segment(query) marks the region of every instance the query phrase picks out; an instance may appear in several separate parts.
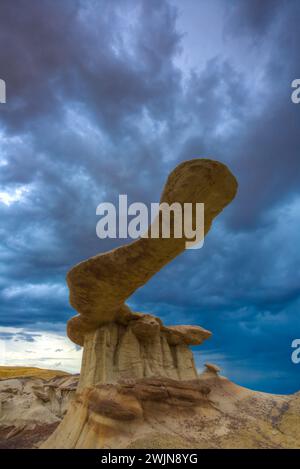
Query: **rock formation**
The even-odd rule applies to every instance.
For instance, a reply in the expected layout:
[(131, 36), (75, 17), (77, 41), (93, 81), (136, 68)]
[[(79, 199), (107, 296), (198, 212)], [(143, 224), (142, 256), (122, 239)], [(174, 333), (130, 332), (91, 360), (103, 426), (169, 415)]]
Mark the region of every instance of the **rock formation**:
[[(171, 388), (177, 389), (177, 401), (190, 394), (187, 382), (194, 379), (193, 389), (199, 387), (197, 381), (198, 377), (190, 345), (199, 345), (210, 336), (210, 332), (198, 326), (164, 326), (160, 319), (151, 315), (132, 312), (125, 302), (136, 290), (142, 286), (157, 272), (185, 249), (187, 238), (176, 236), (171, 217), (171, 230), (169, 239), (162, 236), (161, 225), (156, 239), (150, 236), (151, 226), (148, 230), (148, 237), (142, 237), (138, 240), (109, 252), (95, 256), (75, 266), (67, 275), (67, 281), (70, 292), (70, 302), (79, 314), (68, 321), (67, 333), (70, 339), (84, 348), (78, 392), (82, 393), (79, 401), (88, 397), (89, 402), (95, 398), (95, 403), (87, 405), (97, 407), (97, 392), (88, 390), (100, 385), (116, 387), (121, 380), (161, 379), (169, 397)], [(195, 159), (180, 164), (169, 175), (160, 200), (170, 205), (174, 203), (181, 204), (189, 203), (193, 205), (192, 218), (195, 223), (196, 203), (204, 203), (204, 236), (209, 230), (213, 220), (236, 195), (237, 183), (234, 177), (224, 164), (206, 159)], [(86, 409), (79, 412), (83, 420), (74, 422), (73, 409), (67, 415), (64, 421), (46, 445), (61, 441), (60, 432), (72, 432), (67, 444), (74, 448), (80, 438), (82, 447), (93, 445), (89, 439), (85, 439)], [(106, 417), (110, 405), (118, 412), (123, 413), (119, 401), (110, 404), (108, 397), (101, 400), (101, 408), (106, 407)], [(133, 403), (137, 413), (142, 412), (141, 407)], [(108, 393), (116, 393), (115, 387), (110, 387)], [(202, 400), (207, 397), (198, 389)], [(186, 384), (182, 387), (177, 383), (181, 381)], [(159, 214), (153, 224), (159, 221)], [(132, 398), (127, 397), (126, 402)]]
[[(116, 381), (120, 378), (140, 378), (154, 376), (162, 376), (175, 379), (191, 379), (197, 376), (192, 354), (189, 349), (189, 345), (198, 345), (210, 336), (210, 332), (196, 326), (181, 326), (165, 327), (159, 319), (149, 315), (142, 315), (131, 311), (125, 302), (137, 289), (143, 285), (157, 272), (185, 249), (186, 237), (176, 238), (171, 230), (171, 238), (152, 238), (141, 238), (136, 241), (107, 253), (98, 255), (76, 265), (66, 276), (70, 292), (70, 303), (80, 314), (69, 320), (67, 329), (69, 337), (72, 341), (84, 347), (80, 385), (80, 389), (87, 385)], [(213, 220), (234, 197), (237, 189), (237, 182), (226, 166), (218, 162), (205, 159), (195, 159), (181, 164), (172, 171), (167, 180), (160, 202), (175, 203), (205, 203), (204, 233), (207, 233)]]
[[(49, 374), (54, 375), (53, 371), (47, 370), (32, 374), (32, 369), (22, 369), (25, 375), (18, 369), (12, 370), (2, 380), (0, 371), (0, 449), (29, 448), (45, 447), (50, 448), (142, 448), (150, 449), (163, 448), (300, 448), (300, 393), (287, 396), (279, 396), (250, 390), (236, 385), (223, 377), (207, 371), (198, 376), (197, 380), (176, 380), (165, 378), (147, 378), (131, 380), (122, 380), (115, 384), (100, 384), (88, 387), (75, 394), (78, 376), (67, 375), (48, 378)], [(67, 405), (69, 409), (65, 416)]]
[[(55, 376), (55, 372), (51, 370), (36, 370), (23, 368), (14, 370), (10, 368), (7, 373), (7, 379), (1, 379), (1, 369), (0, 372), (0, 448), (25, 448), (34, 446), (49, 436), (55, 429), (65, 415), (69, 403), (74, 396), (78, 381), (78, 376), (59, 373)], [(29, 373), (27, 376), (22, 375), (22, 370)], [(44, 378), (48, 375), (53, 376), (50, 378)], [(10, 375), (14, 377), (9, 378)]]
[(221, 371), (220, 369), (217, 365), (209, 363), (207, 363), (205, 364), (206, 370), (205, 368), (205, 373), (210, 373), (214, 375), (219, 375), (217, 374)]
[(42, 447), (47, 448), (131, 448), (157, 449), (176, 448), (300, 448), (300, 393), (288, 396), (279, 396), (250, 390), (236, 385), (225, 378), (216, 375), (203, 373), (197, 380), (187, 381), (180, 381), (163, 378), (147, 378), (114, 384), (102, 384), (85, 388), (70, 404), (69, 410), (61, 424)]

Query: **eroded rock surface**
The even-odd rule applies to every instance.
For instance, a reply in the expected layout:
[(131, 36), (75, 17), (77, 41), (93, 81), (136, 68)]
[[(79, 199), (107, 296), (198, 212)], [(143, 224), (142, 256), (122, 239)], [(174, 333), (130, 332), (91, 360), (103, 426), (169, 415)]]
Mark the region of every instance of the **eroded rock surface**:
[(206, 369), (205, 372), (208, 373), (212, 373), (213, 375), (217, 375), (221, 370), (219, 369), (221, 368), (216, 365), (211, 363), (206, 363), (205, 365)]
[(103, 384), (85, 388), (71, 403), (67, 414), (60, 426), (42, 446), (44, 448), (143, 448), (149, 449), (165, 448), (295, 448), (300, 446), (299, 420), (300, 416), (300, 395), (280, 396), (252, 391), (234, 384), (225, 378), (203, 372), (197, 379), (180, 381), (164, 378), (146, 378), (139, 380), (124, 380), (116, 384)]
[(121, 379), (129, 378), (136, 379), (158, 376), (163, 376), (177, 380), (196, 379), (197, 372), (189, 345), (198, 345), (211, 336), (210, 332), (200, 327), (194, 326), (186, 326), (166, 327), (162, 325), (161, 321), (152, 315), (135, 315), (121, 324), (117, 322), (110, 322), (86, 334), (79, 388), (99, 383), (114, 383)]
[(78, 376), (66, 375), (64, 376), (57, 376), (50, 379), (44, 379), (36, 376), (18, 377), (0, 380), (0, 448), (25, 448), (34, 446), (49, 436), (55, 429), (65, 415), (70, 400), (74, 397), (78, 382)]

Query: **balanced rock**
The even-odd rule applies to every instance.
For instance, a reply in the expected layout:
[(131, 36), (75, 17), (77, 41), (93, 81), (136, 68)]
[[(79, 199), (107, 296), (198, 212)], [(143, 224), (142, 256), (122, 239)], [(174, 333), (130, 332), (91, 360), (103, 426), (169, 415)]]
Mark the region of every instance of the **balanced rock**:
[[(70, 339), (83, 347), (85, 335), (106, 323), (114, 321), (118, 318), (122, 322), (122, 316), (131, 316), (124, 302), (137, 290), (142, 286), (155, 274), (174, 258), (185, 250), (187, 239), (183, 236), (177, 239), (171, 229), (170, 238), (164, 238), (160, 231), (158, 239), (151, 237), (149, 226), (148, 237), (144, 237), (106, 253), (100, 254), (80, 263), (71, 269), (67, 276), (67, 281), (70, 292), (70, 303), (80, 314), (69, 320), (67, 331)], [(182, 206), (186, 203), (194, 204), (199, 203), (204, 203), (204, 235), (208, 232), (215, 217), (229, 204), (236, 194), (237, 186), (236, 180), (226, 166), (222, 163), (206, 159), (195, 159), (180, 164), (172, 171), (167, 180), (160, 202), (169, 204), (178, 203)], [(196, 214), (193, 213), (193, 223)]]
[[(125, 302), (131, 295), (165, 265), (185, 250), (187, 240), (184, 236), (177, 238), (171, 229), (169, 238), (164, 238), (159, 230), (159, 238), (151, 238), (149, 226), (148, 236), (106, 253), (95, 256), (73, 267), (67, 275), (67, 281), (70, 292), (70, 303), (80, 313), (68, 321), (67, 333), (70, 339), (84, 348), (79, 389), (99, 383), (114, 383), (123, 378), (139, 379), (146, 377), (160, 376), (180, 380), (197, 378), (197, 372), (189, 345), (198, 345), (211, 336), (210, 332), (198, 326), (164, 326), (161, 320), (151, 315), (132, 312)], [(179, 164), (169, 175), (160, 201), (170, 204), (177, 202), (182, 206), (186, 203), (204, 203), (205, 213), (203, 233), (207, 233), (213, 220), (234, 197), (237, 189), (237, 182), (226, 166), (218, 162), (206, 159), (196, 159)], [(194, 211), (191, 219), (195, 221)]]
[[(68, 321), (67, 331), (70, 339), (84, 348), (77, 400), (51, 439), (45, 443), (45, 447), (57, 447), (64, 440), (63, 447), (101, 447), (105, 444), (102, 437), (96, 441), (94, 433), (89, 440), (86, 435), (94, 424), (121, 419), (121, 426), (128, 429), (129, 422), (141, 419), (144, 411), (137, 397), (117, 391), (120, 381), (135, 382), (145, 379), (154, 379), (172, 380), (173, 386), (139, 387), (139, 392), (146, 394), (148, 400), (160, 398), (177, 406), (194, 405), (205, 400), (208, 392), (199, 390), (198, 375), (190, 345), (198, 345), (211, 336), (210, 332), (198, 326), (165, 326), (160, 319), (148, 314), (134, 313), (125, 303), (130, 296), (168, 263), (185, 250), (187, 242), (194, 241), (185, 237), (185, 230), (182, 237), (177, 236), (174, 222), (170, 229), (170, 235), (167, 239), (162, 232), (159, 213), (153, 223), (159, 227), (158, 237), (151, 237), (151, 225), (144, 237), (106, 253), (97, 255), (73, 267), (67, 275), (67, 281), (70, 292), (70, 302), (79, 314)], [(237, 181), (225, 165), (208, 159), (195, 159), (178, 165), (168, 177), (160, 202), (170, 204), (176, 203), (183, 207), (185, 203), (192, 204), (191, 225), (196, 225), (196, 203), (204, 204), (204, 224), (198, 230), (197, 243), (209, 230), (213, 220), (234, 198), (237, 188)], [(192, 389), (187, 384), (193, 380)], [(102, 389), (99, 395), (98, 386)]]

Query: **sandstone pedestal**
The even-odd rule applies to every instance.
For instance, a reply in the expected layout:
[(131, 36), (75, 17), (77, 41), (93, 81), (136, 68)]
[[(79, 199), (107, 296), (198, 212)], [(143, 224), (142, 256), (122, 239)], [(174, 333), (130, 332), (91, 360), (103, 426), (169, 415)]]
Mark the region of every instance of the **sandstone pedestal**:
[(197, 378), (197, 372), (194, 362), (193, 354), (188, 345), (199, 345), (212, 334), (208, 331), (198, 326), (183, 326), (165, 327), (158, 318), (150, 315), (143, 315), (133, 314), (133, 319), (129, 320), (127, 324), (122, 324), (115, 322), (108, 323), (85, 335), (82, 365), (79, 386), (79, 391), (86, 386), (104, 383), (115, 383), (123, 379), (139, 379), (153, 377), (164, 377), (176, 380), (188, 380)]

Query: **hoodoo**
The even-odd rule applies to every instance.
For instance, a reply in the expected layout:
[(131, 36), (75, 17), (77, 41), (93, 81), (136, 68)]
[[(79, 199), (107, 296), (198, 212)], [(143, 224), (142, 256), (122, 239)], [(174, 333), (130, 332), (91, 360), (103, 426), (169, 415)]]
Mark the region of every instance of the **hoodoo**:
[[(142, 286), (157, 272), (185, 249), (185, 238), (174, 238), (171, 231), (171, 238), (143, 238), (109, 252), (95, 256), (75, 266), (67, 275), (67, 280), (70, 291), (70, 304), (80, 313), (68, 321), (68, 335), (71, 340), (84, 347), (80, 384), (81, 389), (86, 385), (116, 381), (120, 378), (138, 378), (154, 376), (163, 376), (175, 379), (191, 379), (197, 376), (192, 354), (188, 346), (200, 344), (211, 335), (209, 331), (196, 326), (165, 327), (159, 319), (149, 315), (142, 315), (131, 311), (125, 302), (136, 290)], [(160, 202), (175, 203), (204, 203), (205, 211), (205, 235), (210, 228), (212, 221), (234, 197), (237, 189), (237, 182), (225, 165), (208, 159), (196, 159), (179, 164), (168, 177)]]

